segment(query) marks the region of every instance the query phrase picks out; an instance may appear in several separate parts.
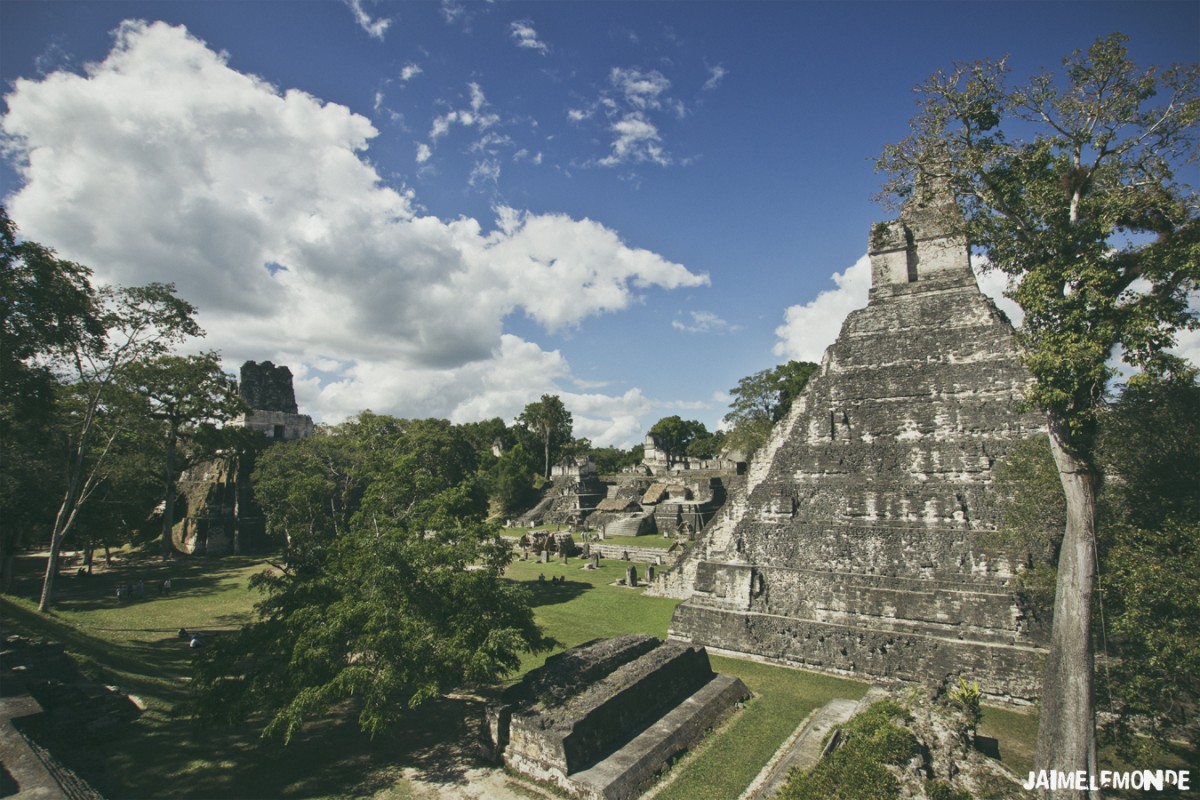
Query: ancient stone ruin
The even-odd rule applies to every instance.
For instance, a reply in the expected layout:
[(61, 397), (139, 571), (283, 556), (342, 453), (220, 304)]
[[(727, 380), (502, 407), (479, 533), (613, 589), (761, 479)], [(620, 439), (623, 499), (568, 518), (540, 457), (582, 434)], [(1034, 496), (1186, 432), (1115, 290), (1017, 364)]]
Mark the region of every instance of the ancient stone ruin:
[[(176, 505), (179, 518), (172, 529), (175, 548), (183, 553), (217, 555), (260, 544), (264, 534), (262, 515), (253, 497), (250, 480), (254, 464), (229, 453), (200, 463), (184, 472), (177, 484), (182, 501)], [(259, 363), (248, 361), (241, 366), (239, 393), (249, 410), (229, 424), (259, 431), (273, 442), (288, 441), (313, 435), (314, 427), (311, 416), (299, 414), (294, 392), (292, 372), (285, 366), (276, 366), (270, 361)]]
[(1044, 631), (1024, 614), (1013, 585), (1015, 565), (996, 542), (997, 512), (988, 493), (995, 465), (1018, 441), (1042, 432), (1040, 419), (1016, 410), (1030, 377), (1019, 363), (1011, 325), (978, 288), (970, 266), (968, 245), (945, 225), (948, 204), (908, 205), (899, 220), (875, 226), (871, 239), (872, 287), (867, 307), (850, 314), (820, 368), (751, 465), (743, 488), (733, 495), (689, 555), (658, 581), (656, 592), (685, 598), (671, 621), (670, 638), (790, 664), (865, 677), (934, 683), (959, 674), (978, 680), (988, 695), (1030, 702), (1039, 693)]
[(313, 435), (313, 423), (310, 416), (299, 414), (294, 392), (292, 373), (287, 366), (276, 366), (270, 361), (259, 363), (248, 361), (241, 366), (239, 388), (240, 396), (250, 410), (234, 423), (263, 433), (275, 441), (288, 441)]
[(551, 477), (538, 504), (519, 518), (518, 525), (526, 527), (547, 524), (563, 524), (598, 533), (604, 538), (658, 534), (688, 537), (707, 525), (725, 501), (729, 486), (743, 480), (744, 462), (728, 458), (705, 460), (671, 456), (658, 445), (656, 436), (647, 435), (647, 458), (640, 464), (617, 475), (599, 476), (590, 458), (568, 458), (553, 467)]
[(543, 667), (532, 671), (489, 707), (482, 735), (485, 755), (533, 778), (555, 784), (573, 796), (617, 800), (638, 797), (672, 756), (688, 748), (751, 693), (739, 679), (713, 673), (705, 649), (637, 634), (585, 643), (548, 659)]

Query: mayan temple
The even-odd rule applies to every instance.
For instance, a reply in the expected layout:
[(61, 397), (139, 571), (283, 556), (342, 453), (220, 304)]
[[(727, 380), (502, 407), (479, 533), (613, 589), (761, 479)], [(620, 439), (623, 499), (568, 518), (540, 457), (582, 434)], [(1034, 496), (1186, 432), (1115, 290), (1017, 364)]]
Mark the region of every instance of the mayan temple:
[(953, 206), (936, 202), (906, 207), (899, 220), (874, 226), (871, 237), (872, 286), (868, 306), (850, 314), (817, 373), (751, 465), (743, 491), (734, 493), (695, 547), (656, 587), (657, 592), (684, 598), (671, 623), (671, 638), (795, 665), (864, 677), (935, 683), (960, 674), (979, 681), (986, 695), (1019, 701), (1036, 699), (1040, 686), (1044, 631), (1024, 616), (1013, 589), (1014, 565), (996, 541), (997, 511), (989, 494), (995, 465), (1018, 441), (1042, 431), (1040, 418), (1016, 410), (1029, 375), (1019, 364), (1011, 324), (980, 291), (971, 269), (967, 244), (944, 224)]

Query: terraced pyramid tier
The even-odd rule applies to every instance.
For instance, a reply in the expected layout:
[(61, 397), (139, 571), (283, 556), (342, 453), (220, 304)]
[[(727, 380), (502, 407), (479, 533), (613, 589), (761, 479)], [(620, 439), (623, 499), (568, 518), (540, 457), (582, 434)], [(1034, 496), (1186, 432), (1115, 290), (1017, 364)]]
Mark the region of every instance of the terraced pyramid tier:
[(939, 225), (947, 208), (913, 206), (897, 221), (876, 226), (872, 234), (873, 285), (868, 306), (850, 314), (820, 368), (752, 466), (743, 497), (732, 497), (692, 555), (661, 581), (660, 592), (687, 597), (674, 616), (670, 637), (793, 664), (868, 677), (933, 682), (961, 674), (979, 680), (985, 693), (1032, 701), (1040, 684), (1043, 631), (1023, 614), (1013, 583), (1015, 565), (994, 534), (1000, 519), (991, 490), (996, 463), (1022, 439), (1043, 433), (1039, 417), (1017, 411), (1029, 375), (1020, 364), (1012, 329), (1002, 313), (980, 291), (970, 267), (967, 244)]

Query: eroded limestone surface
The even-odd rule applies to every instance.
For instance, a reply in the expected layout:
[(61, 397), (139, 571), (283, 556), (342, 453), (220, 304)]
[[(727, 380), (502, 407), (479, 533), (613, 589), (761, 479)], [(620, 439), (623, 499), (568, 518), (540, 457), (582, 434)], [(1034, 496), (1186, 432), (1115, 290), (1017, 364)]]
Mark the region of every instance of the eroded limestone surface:
[(1013, 587), (1015, 565), (996, 543), (998, 513), (989, 491), (996, 463), (1020, 440), (1041, 433), (1041, 419), (1016, 411), (1030, 375), (1020, 366), (1011, 325), (977, 287), (965, 242), (940, 229), (938, 208), (912, 207), (896, 222), (876, 226), (872, 239), (873, 286), (867, 307), (851, 313), (809, 384), (752, 465), (743, 492), (732, 497), (688, 559), (659, 583), (658, 591), (688, 598), (673, 616), (670, 637), (803, 666), (872, 677), (935, 682), (960, 673), (979, 680), (989, 695), (1031, 700), (1039, 690), (1043, 632), (1024, 617)]

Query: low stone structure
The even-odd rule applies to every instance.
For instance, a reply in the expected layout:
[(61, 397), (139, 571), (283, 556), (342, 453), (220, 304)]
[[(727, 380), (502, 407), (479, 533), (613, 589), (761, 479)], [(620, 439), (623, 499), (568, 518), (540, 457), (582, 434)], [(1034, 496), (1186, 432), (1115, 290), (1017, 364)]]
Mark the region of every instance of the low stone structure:
[(674, 754), (686, 749), (750, 693), (739, 679), (714, 674), (704, 649), (678, 643), (665, 643), (647, 635), (632, 635), (594, 641), (553, 656), (509, 690), (488, 709), (483, 734), (484, 752), (489, 756), (526, 775), (555, 784), (574, 796), (618, 800), (637, 797)]
[(598, 476), (593, 460), (589, 457), (567, 457), (551, 467), (551, 482), (544, 487), (541, 501), (518, 519), (517, 524), (522, 527), (532, 527), (545, 524), (563, 524), (581, 526), (607, 494), (605, 486)]
[(647, 433), (643, 446), (643, 460), (634, 470), (643, 474), (658, 475), (699, 470), (722, 472), (733, 474), (742, 474), (746, 468), (746, 459), (740, 451), (725, 451), (710, 459), (702, 459), (671, 452), (655, 433)]

